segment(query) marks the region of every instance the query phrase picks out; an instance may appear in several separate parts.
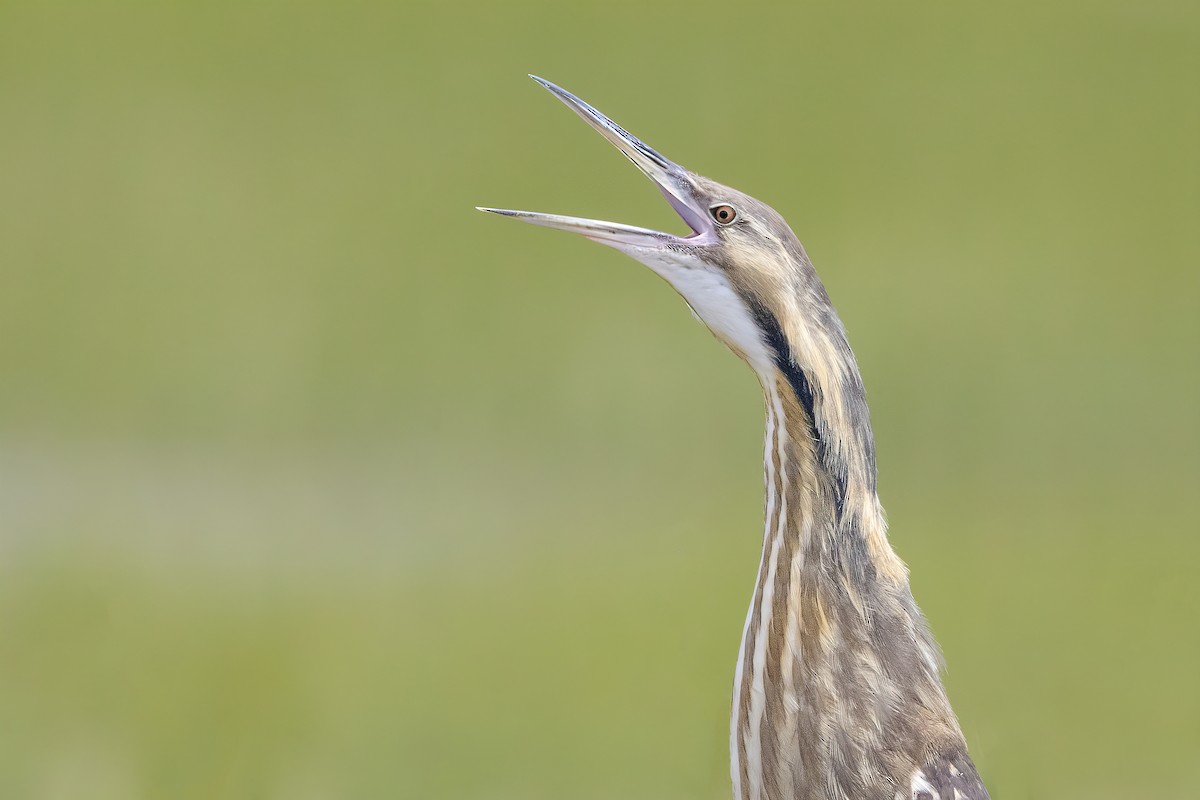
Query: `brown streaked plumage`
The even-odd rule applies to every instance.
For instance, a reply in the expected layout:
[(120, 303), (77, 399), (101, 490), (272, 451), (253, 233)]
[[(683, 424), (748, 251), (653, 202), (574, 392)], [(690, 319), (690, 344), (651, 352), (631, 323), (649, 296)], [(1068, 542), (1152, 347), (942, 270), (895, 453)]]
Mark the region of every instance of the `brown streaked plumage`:
[(861, 377), (843, 327), (805, 251), (784, 220), (768, 205), (673, 164), (577, 97), (548, 82), (535, 78), (615, 145), (655, 183), (692, 231), (684, 237), (613, 223), (518, 211), (483, 209), (544, 226), (573, 231), (620, 250), (646, 264), (671, 284), (719, 339), (750, 365), (763, 388), (766, 410), (766, 518), (762, 559), (737, 661), (731, 719), (731, 770), (736, 800), (984, 800), (988, 799), (940, 680), (941, 655), (912, 596), (906, 569), (887, 542), (885, 518), (877, 496), (874, 441)]

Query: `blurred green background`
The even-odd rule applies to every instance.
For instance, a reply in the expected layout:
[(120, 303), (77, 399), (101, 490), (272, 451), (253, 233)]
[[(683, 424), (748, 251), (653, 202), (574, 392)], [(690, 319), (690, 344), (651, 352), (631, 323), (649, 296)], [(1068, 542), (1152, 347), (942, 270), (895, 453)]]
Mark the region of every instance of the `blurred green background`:
[(0, 6), (0, 798), (521, 798), (727, 798), (727, 712), (733, 661), (758, 558), (762, 507), (760, 396), (755, 382), (650, 271), (604, 247), (477, 214), (476, 203), (555, 211), (682, 229), (654, 189), (584, 124), (524, 76), (532, 70), (582, 95), (678, 162), (772, 202), (802, 236), (849, 328), (870, 391), (892, 536), (949, 659), (948, 685), (979, 765), (997, 798), (1200, 797), (1200, 591), (1196, 590), (1199, 417), (1200, 12), (1194, 3), (689, 3), (67, 2), (9, 0)]

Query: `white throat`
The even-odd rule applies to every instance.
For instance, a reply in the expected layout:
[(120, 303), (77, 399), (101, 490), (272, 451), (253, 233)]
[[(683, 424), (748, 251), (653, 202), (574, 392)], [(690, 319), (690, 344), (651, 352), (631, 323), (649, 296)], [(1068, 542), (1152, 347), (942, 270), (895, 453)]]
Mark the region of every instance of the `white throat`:
[(764, 385), (773, 382), (774, 356), (763, 340), (761, 330), (754, 320), (745, 303), (718, 268), (693, 255), (672, 251), (628, 247), (620, 250), (647, 266), (673, 286), (688, 304), (699, 319), (721, 340), (745, 358)]

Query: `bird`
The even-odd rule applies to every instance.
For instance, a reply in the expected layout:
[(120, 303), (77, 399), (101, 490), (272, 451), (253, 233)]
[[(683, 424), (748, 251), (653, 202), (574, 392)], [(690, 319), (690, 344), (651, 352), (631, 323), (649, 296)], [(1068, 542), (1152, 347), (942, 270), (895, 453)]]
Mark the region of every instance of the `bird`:
[(544, 79), (531, 75), (620, 151), (653, 182), (691, 231), (679, 235), (601, 220), (487, 207), (478, 210), (578, 234), (631, 256), (665, 280), (719, 340), (749, 365), (762, 387), (765, 409), (765, 522), (761, 559), (736, 661), (730, 720), (731, 777), (734, 800), (989, 800), (942, 682), (943, 657), (913, 596), (906, 567), (889, 544), (884, 513), (877, 492), (875, 444), (861, 375), (842, 323), (802, 244), (779, 213), (758, 199), (690, 171), (668, 159), (577, 96)]

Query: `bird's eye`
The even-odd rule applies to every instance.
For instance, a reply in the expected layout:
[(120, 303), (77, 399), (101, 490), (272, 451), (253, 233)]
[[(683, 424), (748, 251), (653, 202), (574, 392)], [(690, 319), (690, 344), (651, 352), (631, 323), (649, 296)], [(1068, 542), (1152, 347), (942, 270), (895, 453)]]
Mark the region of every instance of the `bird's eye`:
[(737, 219), (737, 211), (731, 206), (727, 204), (719, 204), (710, 208), (710, 212), (715, 221), (723, 225), (727, 225), (733, 222)]

